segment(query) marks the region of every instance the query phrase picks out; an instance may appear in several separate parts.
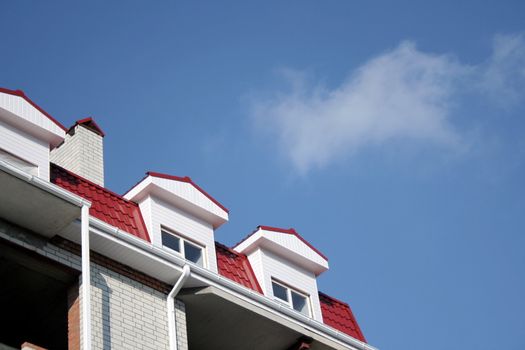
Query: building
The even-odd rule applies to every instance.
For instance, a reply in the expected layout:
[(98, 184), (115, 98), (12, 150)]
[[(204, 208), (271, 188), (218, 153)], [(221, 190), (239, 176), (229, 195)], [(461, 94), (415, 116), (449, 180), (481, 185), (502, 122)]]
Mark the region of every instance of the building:
[(3, 322), (0, 338), (0, 349), (173, 349), (185, 350), (228, 349), (279, 350), (375, 349), (367, 343), (348, 305), (318, 291), (316, 277), (328, 270), (328, 259), (294, 230), (260, 226), (233, 248), (215, 242), (214, 231), (229, 220), (229, 210), (189, 178), (150, 172), (123, 196), (104, 188), (103, 131), (91, 118), (80, 120), (67, 129), (19, 90), (0, 89), (0, 278), (0, 306)]

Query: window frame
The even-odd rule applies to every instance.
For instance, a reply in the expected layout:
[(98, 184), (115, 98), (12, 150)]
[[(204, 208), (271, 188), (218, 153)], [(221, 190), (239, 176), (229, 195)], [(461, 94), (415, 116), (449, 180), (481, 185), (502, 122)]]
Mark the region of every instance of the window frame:
[[(275, 300), (289, 307), (293, 310), (303, 315), (308, 317), (312, 317), (312, 310), (311, 299), (309, 294), (295, 288), (291, 287), (287, 284), (282, 282), (279, 280), (272, 277), (271, 279), (272, 291), (272, 295)], [(305, 304), (307, 308), (307, 312), (306, 314), (299, 310), (294, 307), (293, 302), (292, 292), (300, 296), (305, 298)], [(288, 300), (284, 300), (276, 296), (274, 292), (274, 284), (279, 286), (285, 289)]]
[[(207, 263), (207, 253), (206, 246), (202, 244), (190, 239), (176, 231), (166, 228), (162, 226), (160, 230), (161, 231), (161, 235), (160, 239), (162, 247), (163, 248), (181, 257), (194, 265), (206, 268), (208, 264)], [(186, 258), (186, 249), (185, 245), (186, 243), (192, 246), (201, 250), (202, 264), (201, 265)], [(164, 244), (163, 235), (164, 233), (175, 237), (179, 239), (179, 252), (170, 247)]]

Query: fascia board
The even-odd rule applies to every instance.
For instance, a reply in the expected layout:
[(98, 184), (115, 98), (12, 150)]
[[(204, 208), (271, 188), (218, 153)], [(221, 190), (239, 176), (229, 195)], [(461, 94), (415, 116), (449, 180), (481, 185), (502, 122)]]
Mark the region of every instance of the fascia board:
[(147, 195), (147, 191), (146, 190), (148, 187), (152, 182), (152, 180), (150, 176), (148, 176), (142, 180), (134, 186), (126, 193), (122, 196), (127, 200), (134, 201), (134, 202), (139, 203), (141, 202), (143, 198)]
[[(312, 272), (317, 276), (330, 268), (327, 261), (294, 235), (284, 234), (259, 229), (256, 232), (240, 243), (233, 249), (236, 251), (248, 255), (257, 249), (268, 250), (297, 265), (307, 270)], [(306, 250), (314, 254), (315, 258), (310, 258), (303, 255), (290, 248), (289, 244), (277, 241), (272, 237), (276, 234), (281, 235), (289, 240), (294, 240), (294, 243)]]
[[(124, 195), (125, 199), (140, 203), (146, 196), (157, 197), (164, 201), (193, 215), (209, 223), (216, 228), (228, 221), (228, 213), (212, 203), (218, 210), (211, 210), (200, 205), (190, 200), (191, 196), (185, 195), (180, 191), (176, 191), (166, 185), (165, 181), (173, 181), (161, 179), (152, 176), (148, 176), (136, 185)], [(202, 196), (206, 201), (210, 201), (189, 183), (181, 183), (185, 190), (196, 196)]]
[(225, 221), (228, 221), (228, 212), (223, 209), (199, 190), (190, 182), (186, 182), (152, 176), (152, 182), (159, 187), (171, 193), (176, 197), (182, 199), (187, 202), (216, 217)]
[(0, 118), (9, 124), (50, 144), (54, 148), (64, 140), (65, 136), (65, 131), (59, 126), (27, 101), (23, 97), (0, 92)]
[(50, 182), (44, 180), (38, 177), (25, 172), (15, 167), (10, 164), (0, 160), (0, 170), (4, 171), (20, 179), (30, 183), (39, 188), (58, 197), (75, 205), (79, 207), (85, 206), (89, 207), (91, 206), (91, 202), (58, 186)]

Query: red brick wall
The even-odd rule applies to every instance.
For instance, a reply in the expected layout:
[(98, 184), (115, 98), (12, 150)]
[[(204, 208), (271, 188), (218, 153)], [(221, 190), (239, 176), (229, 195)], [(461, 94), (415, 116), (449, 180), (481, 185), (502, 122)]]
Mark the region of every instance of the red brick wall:
[(68, 293), (68, 350), (80, 350), (80, 318), (79, 295), (79, 287), (78, 282), (69, 288)]

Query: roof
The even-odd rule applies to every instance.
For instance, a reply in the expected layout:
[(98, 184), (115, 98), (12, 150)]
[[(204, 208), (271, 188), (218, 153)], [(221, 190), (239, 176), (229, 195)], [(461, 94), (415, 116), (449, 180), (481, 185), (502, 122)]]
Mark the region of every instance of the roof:
[(262, 294), (262, 290), (259, 284), (248, 259), (246, 255), (236, 252), (224, 245), (216, 242), (216, 251), (219, 274), (246, 287)]
[(89, 212), (92, 216), (133, 235), (149, 242), (150, 240), (144, 221), (139, 208), (138, 204), (127, 200), (119, 195), (112, 192), (55, 164), (51, 164), (51, 182), (92, 202)]
[(295, 236), (301, 241), (327, 261), (328, 261), (328, 258), (321, 252), (305, 239), (293, 228), (286, 229), (269, 226), (262, 225), (258, 225), (256, 229), (235, 245), (234, 248), (236, 247), (260, 230), (263, 230), (276, 232), (294, 235)]
[(5, 93), (10, 95), (17, 96), (22, 98), (43, 114), (50, 120), (64, 131), (67, 131), (67, 128), (59, 122), (34, 102), (28, 97), (25, 94), (22, 90), (12, 90), (0, 87), (0, 93)]
[(348, 304), (338, 300), (323, 293), (319, 292), (321, 310), (323, 318), (323, 322), (327, 325), (366, 343), (366, 340), (355, 318), (349, 305)]
[[(51, 164), (51, 181), (57, 185), (90, 201), (91, 201), (90, 215), (135, 236), (150, 242), (148, 233), (138, 205), (134, 202), (127, 200), (115, 193), (54, 164)], [(218, 270), (219, 274), (250, 289), (262, 294), (262, 290), (246, 255), (239, 253), (220, 243), (215, 242)], [(323, 293), (319, 293), (322, 314), (324, 323), (333, 328), (362, 341), (366, 341), (348, 304), (338, 300)], [(280, 229), (267, 226), (258, 226), (263, 229), (298, 235), (294, 229)]]
[[(216, 250), (219, 274), (262, 294), (262, 290), (259, 284), (249, 261), (245, 255), (237, 252), (220, 243), (216, 242)], [(349, 305), (323, 293), (319, 292), (320, 305), (324, 323), (329, 326), (344, 333), (364, 342), (366, 342), (365, 338), (358, 325)]]
[(205, 196), (218, 206), (227, 213), (229, 213), (229, 209), (228, 209), (218, 201), (205, 191), (199, 186), (189, 177), (188, 176), (182, 177), (149, 171), (145, 175), (155, 177), (172, 180), (188, 183), (190, 184)]
[(94, 120), (93, 118), (89, 117), (76, 121), (74, 125), (69, 128), (68, 132), (70, 132), (74, 127), (78, 125), (82, 125), (86, 127), (96, 133), (102, 137), (106, 135)]

